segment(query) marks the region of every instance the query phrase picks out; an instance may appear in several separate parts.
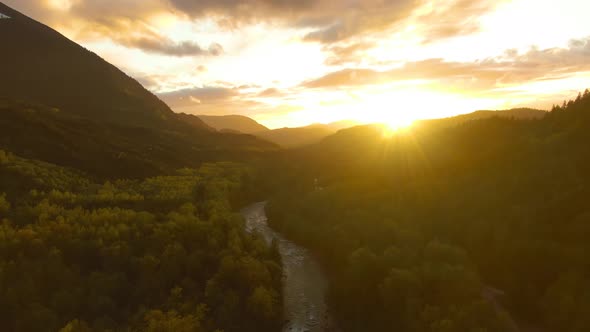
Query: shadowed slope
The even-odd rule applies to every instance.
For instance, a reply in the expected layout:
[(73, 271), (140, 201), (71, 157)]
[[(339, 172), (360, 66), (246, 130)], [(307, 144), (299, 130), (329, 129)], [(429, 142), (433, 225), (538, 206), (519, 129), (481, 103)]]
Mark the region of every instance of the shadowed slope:
[[(11, 18), (0, 20), (0, 39), (3, 45), (0, 55), (0, 96), (33, 102), (57, 108), (64, 112), (102, 121), (151, 127), (166, 128), (176, 128), (186, 127), (169, 107), (135, 80), (101, 58), (70, 40), (54, 30), (0, 3), (0, 11)], [(208, 126), (201, 122), (196, 127), (204, 129)]]
[[(198, 117), (208, 125), (216, 129), (221, 131), (226, 130), (239, 132), (247, 134), (252, 134), (260, 132), (268, 131), (269, 129), (249, 117), (238, 115), (211, 116), (205, 115), (198, 115)], [(185, 116), (185, 114), (181, 114)]]

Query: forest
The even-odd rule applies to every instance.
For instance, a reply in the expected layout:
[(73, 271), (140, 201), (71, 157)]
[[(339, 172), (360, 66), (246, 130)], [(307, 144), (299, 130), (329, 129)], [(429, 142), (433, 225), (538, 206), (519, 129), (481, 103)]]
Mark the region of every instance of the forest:
[(590, 223), (589, 187), (590, 93), (586, 91), (575, 99), (555, 107), (541, 120), (523, 120), (496, 118), (476, 120), (450, 126), (429, 123), (417, 124), (409, 132), (386, 136), (380, 127), (370, 126), (344, 130), (315, 146), (279, 156), (267, 164), (262, 174), (269, 174), (273, 167), (281, 169), (281, 177), (266, 181), (268, 188), (275, 190), (267, 209), (271, 224), (290, 238), (313, 250), (328, 269), (331, 285), (330, 302), (344, 331), (512, 331), (522, 328), (569, 332), (590, 330), (590, 266), (588, 262)]
[[(403, 100), (402, 92), (417, 89), (416, 98), (435, 98), (439, 81), (441, 95), (477, 100), (502, 90), (507, 100), (538, 84), (587, 77), (590, 40), (563, 40), (557, 48), (512, 48), (471, 63), (448, 57), (403, 59), (405, 53), (427, 54), (439, 47), (439, 43), (419, 42), (433, 49), (423, 53), (404, 50), (393, 59), (379, 58), (398, 44), (389, 32), (398, 28), (395, 16), (417, 20), (401, 36), (422, 32), (418, 20), (441, 29), (443, 35), (467, 32), (487, 35), (474, 26), (476, 12), (486, 12), (487, 4), (451, 1), (440, 6), (422, 1), (300, 1), (250, 1), (191, 1), (166, 1), (165, 11), (137, 7), (138, 1), (13, 1), (20, 7), (40, 18), (51, 11), (51, 22), (41, 23), (0, 2), (0, 38), (5, 46), (0, 53), (0, 214), (0, 332), (270, 332), (288, 328), (287, 299), (296, 298), (310, 304), (303, 291), (287, 297), (288, 257), (303, 267), (302, 251), (322, 271), (319, 315), (301, 309), (303, 318), (318, 328), (322, 318), (341, 332), (590, 332), (590, 174), (590, 91), (547, 111), (518, 108), (503, 112), (481, 111), (450, 118), (416, 122), (407, 130), (394, 131), (382, 125), (363, 125), (340, 130), (338, 123), (269, 130), (249, 118), (239, 132), (199, 118), (196, 110), (247, 114), (298, 120), (312, 107), (315, 114), (338, 106), (338, 116), (347, 116), (349, 105), (359, 116), (386, 122), (410, 112), (443, 115), (462, 111), (451, 102), (436, 109), (435, 101)], [(261, 202), (256, 221), (281, 233), (268, 244), (261, 234), (247, 232), (245, 219), (236, 211), (253, 202)], [(355, 57), (323, 69), (308, 66), (307, 50), (330, 56), (318, 62), (328, 66), (333, 56), (350, 52)], [(83, 47), (56, 30), (56, 20), (69, 34), (88, 37)], [(86, 47), (91, 47), (124, 67), (125, 73)], [(345, 44), (311, 45), (319, 36)], [(208, 49), (201, 39), (238, 42), (223, 47), (215, 41)], [(277, 14), (268, 27), (255, 14)], [(281, 251), (290, 240), (298, 246), (287, 256)], [(217, 25), (225, 30), (219, 36), (205, 31)], [(354, 44), (351, 33), (363, 30), (361, 42)], [(283, 49), (300, 38), (307, 46)], [(402, 8), (418, 3), (425, 6), (406, 13)], [(198, 16), (205, 19), (203, 26), (187, 24)], [(264, 41), (263, 52), (250, 47), (260, 39)], [(377, 26), (390, 21), (392, 25), (379, 32)], [(296, 19), (293, 25), (283, 25), (281, 19)], [(77, 27), (94, 14), (101, 17)], [(551, 94), (529, 104), (543, 104)], [(181, 14), (184, 6), (199, 11)], [(235, 22), (222, 14), (229, 8)], [(150, 61), (149, 54), (168, 57)], [(384, 35), (386, 49), (377, 49)], [(383, 99), (390, 105), (379, 110)], [(256, 35), (236, 35), (253, 30)], [(367, 68), (347, 68), (354, 63)]]
[(245, 233), (242, 219), (232, 211), (240, 198), (242, 179), (248, 177), (249, 169), (243, 164), (226, 163), (204, 164), (196, 169), (182, 169), (172, 174), (137, 180), (115, 180), (99, 182), (81, 172), (34, 160), (25, 159), (0, 149), (0, 319), (3, 331), (51, 331), (74, 332), (103, 331), (276, 331), (282, 322), (281, 291), (281, 263), (276, 248), (269, 247), (258, 235)]
[[(258, 235), (245, 232), (243, 219), (234, 212), (246, 204), (268, 198), (267, 212), (270, 224), (288, 238), (310, 249), (320, 260), (329, 275), (329, 304), (342, 331), (425, 331), (438, 332), (473, 331), (506, 332), (531, 327), (547, 331), (576, 332), (590, 330), (590, 268), (585, 254), (590, 251), (586, 236), (590, 231), (589, 188), (590, 93), (586, 91), (540, 118), (520, 119), (497, 117), (464, 121), (427, 121), (415, 124), (411, 130), (392, 134), (375, 125), (346, 128), (314, 145), (290, 150), (267, 151), (259, 158), (243, 162), (211, 162), (172, 171), (149, 171), (157, 175), (120, 178), (116, 164), (96, 174), (28, 158), (0, 149), (0, 320), (7, 331), (278, 331), (284, 323), (281, 257), (275, 244), (270, 246)], [(160, 160), (145, 154), (145, 164)]]

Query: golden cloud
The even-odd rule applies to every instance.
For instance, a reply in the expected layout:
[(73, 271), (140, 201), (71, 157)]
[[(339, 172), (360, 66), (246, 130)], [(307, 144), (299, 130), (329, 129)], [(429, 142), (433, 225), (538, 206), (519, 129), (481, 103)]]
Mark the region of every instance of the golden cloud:
[[(344, 1), (320, 0), (142, 0), (58, 0), (68, 6), (55, 6), (55, 0), (7, 0), (8, 5), (12, 5), (26, 14), (53, 26), (69, 25), (73, 29), (81, 29), (79, 38), (98, 33), (108, 37), (117, 34), (134, 34), (145, 25), (150, 25), (150, 17), (163, 13), (170, 13), (180, 18), (214, 18), (222, 25), (232, 27), (258, 22), (278, 22), (287, 27), (311, 30), (303, 39), (328, 44), (345, 40), (364, 34), (386, 30), (407, 19), (431, 3), (426, 0), (348, 0)], [(423, 26), (425, 35), (429, 38), (445, 38), (453, 35), (475, 31), (477, 24), (477, 17), (492, 9), (494, 1), (488, 0), (443, 0), (435, 2), (434, 10), (420, 14), (418, 23)], [(190, 53), (199, 53), (199, 48), (187, 44), (171, 45), (167, 39), (161, 39), (163, 47), (155, 47), (153, 40), (140, 39), (124, 45), (171, 55)], [(129, 41), (129, 38), (117, 38), (115, 42)], [(122, 26), (121, 22), (126, 20), (127, 24)]]
[(468, 90), (477, 90), (494, 88), (500, 86), (517, 84), (536, 80), (559, 79), (578, 72), (590, 71), (590, 38), (571, 41), (568, 48), (552, 48), (541, 50), (533, 48), (522, 55), (509, 50), (504, 56), (472, 62), (448, 62), (441, 59), (431, 59), (406, 63), (400, 67), (385, 71), (378, 71), (367, 68), (350, 68), (330, 73), (318, 78), (303, 83), (302, 87), (318, 89), (331, 89), (337, 87), (372, 85), (376, 85), (390, 82), (414, 80), (432, 80), (456, 85)]

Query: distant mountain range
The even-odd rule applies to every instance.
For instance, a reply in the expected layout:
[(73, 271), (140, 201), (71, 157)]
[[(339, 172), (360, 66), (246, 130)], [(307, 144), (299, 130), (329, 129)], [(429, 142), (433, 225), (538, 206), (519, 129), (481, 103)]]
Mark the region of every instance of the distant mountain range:
[[(222, 132), (247, 133), (267, 140), (285, 148), (292, 148), (299, 147), (316, 143), (329, 136), (334, 134), (340, 130), (358, 126), (358, 122), (351, 120), (344, 120), (327, 124), (314, 124), (302, 127), (284, 128), (274, 129), (270, 130), (249, 117), (238, 115), (216, 116), (209, 116), (199, 115), (198, 117), (208, 125)], [(539, 119), (544, 117), (548, 113), (545, 111), (527, 108), (516, 108), (516, 109), (492, 111), (493, 110), (483, 110), (446, 118), (422, 120), (417, 121), (416, 125), (425, 125), (448, 126), (456, 125), (473, 120), (485, 119), (495, 117), (521, 119)]]
[(197, 116), (209, 126), (221, 132), (242, 133), (251, 134), (274, 143), (282, 147), (287, 148), (298, 147), (315, 143), (328, 136), (333, 134), (339, 130), (355, 126), (358, 122), (351, 120), (344, 120), (327, 124), (314, 124), (307, 126), (301, 127), (270, 129), (262, 125), (251, 118), (240, 115), (227, 115), (221, 116), (199, 115)]
[(360, 125), (359, 121), (351, 120), (341, 120), (339, 121), (338, 121), (326, 124), (316, 124), (316, 126), (324, 126), (334, 131), (338, 131), (342, 129), (345, 129)]
[[(475, 145), (480, 144), (481, 152), (486, 152), (497, 143), (494, 138), (502, 139), (502, 145), (519, 136), (518, 128), (523, 127), (529, 128), (572, 124), (576, 121), (562, 121), (560, 113), (529, 109), (514, 109), (502, 111), (479, 111), (447, 118), (416, 121), (408, 134), (389, 136), (385, 124), (366, 124), (343, 129), (322, 139), (318, 142), (297, 149), (290, 154), (285, 154), (285, 159), (281, 161), (285, 166), (293, 164), (299, 165), (304, 160), (313, 171), (309, 173), (317, 177), (320, 169), (326, 171), (323, 177), (328, 178), (342, 176), (352, 170), (368, 173), (374, 172), (376, 167), (385, 167), (384, 159), (385, 155), (392, 162), (402, 165), (410, 161), (405, 159), (408, 155), (419, 156), (414, 149), (429, 148), (428, 156), (443, 154), (450, 160), (462, 157), (452, 153), (454, 148), (462, 148), (466, 145)], [(500, 131), (507, 127), (511, 128), (508, 135)], [(580, 115), (570, 111), (568, 116), (576, 117)], [(440, 138), (444, 138), (453, 137), (445, 142)], [(469, 132), (469, 135), (461, 136), (465, 132)], [(473, 128), (482, 128), (480, 132)]]
[(482, 110), (446, 118), (423, 120), (418, 123), (444, 125), (455, 125), (470, 121), (490, 118), (494, 117), (520, 119), (526, 120), (539, 119), (543, 118), (548, 112), (542, 110), (527, 108), (514, 108), (516, 109), (502, 110)]
[(256, 133), (255, 135), (285, 148), (291, 148), (314, 144), (335, 133), (336, 131), (325, 125), (309, 125), (311, 126), (292, 128), (282, 128)]
[(141, 176), (209, 161), (241, 159), (247, 155), (278, 148), (273, 144), (249, 135), (219, 133), (195, 116), (175, 113), (161, 100), (119, 69), (50, 28), (0, 3), (0, 12), (9, 17), (0, 20), (0, 38), (3, 46), (0, 52), (0, 133), (0, 148), (10, 151), (28, 158), (45, 160), (59, 165), (73, 167), (102, 176)]

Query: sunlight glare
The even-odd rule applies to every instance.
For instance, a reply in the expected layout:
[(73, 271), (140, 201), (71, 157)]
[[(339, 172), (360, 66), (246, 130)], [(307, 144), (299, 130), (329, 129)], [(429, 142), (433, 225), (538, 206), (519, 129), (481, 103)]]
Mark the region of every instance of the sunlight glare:
[(384, 117), (380, 122), (386, 126), (389, 131), (396, 132), (404, 130), (409, 129), (414, 122), (415, 120), (409, 117), (399, 116), (391, 116), (387, 117)]
[(425, 89), (415, 88), (404, 89), (402, 88), (395, 91), (384, 91), (375, 95), (366, 95), (363, 99), (364, 101), (359, 109), (359, 116), (362, 121), (368, 123), (381, 123), (385, 124), (390, 128), (395, 131), (409, 128), (417, 120), (437, 118), (472, 112), (477, 110), (486, 109), (498, 109), (497, 100), (489, 100), (477, 98), (470, 98), (464, 95), (433, 91)]

